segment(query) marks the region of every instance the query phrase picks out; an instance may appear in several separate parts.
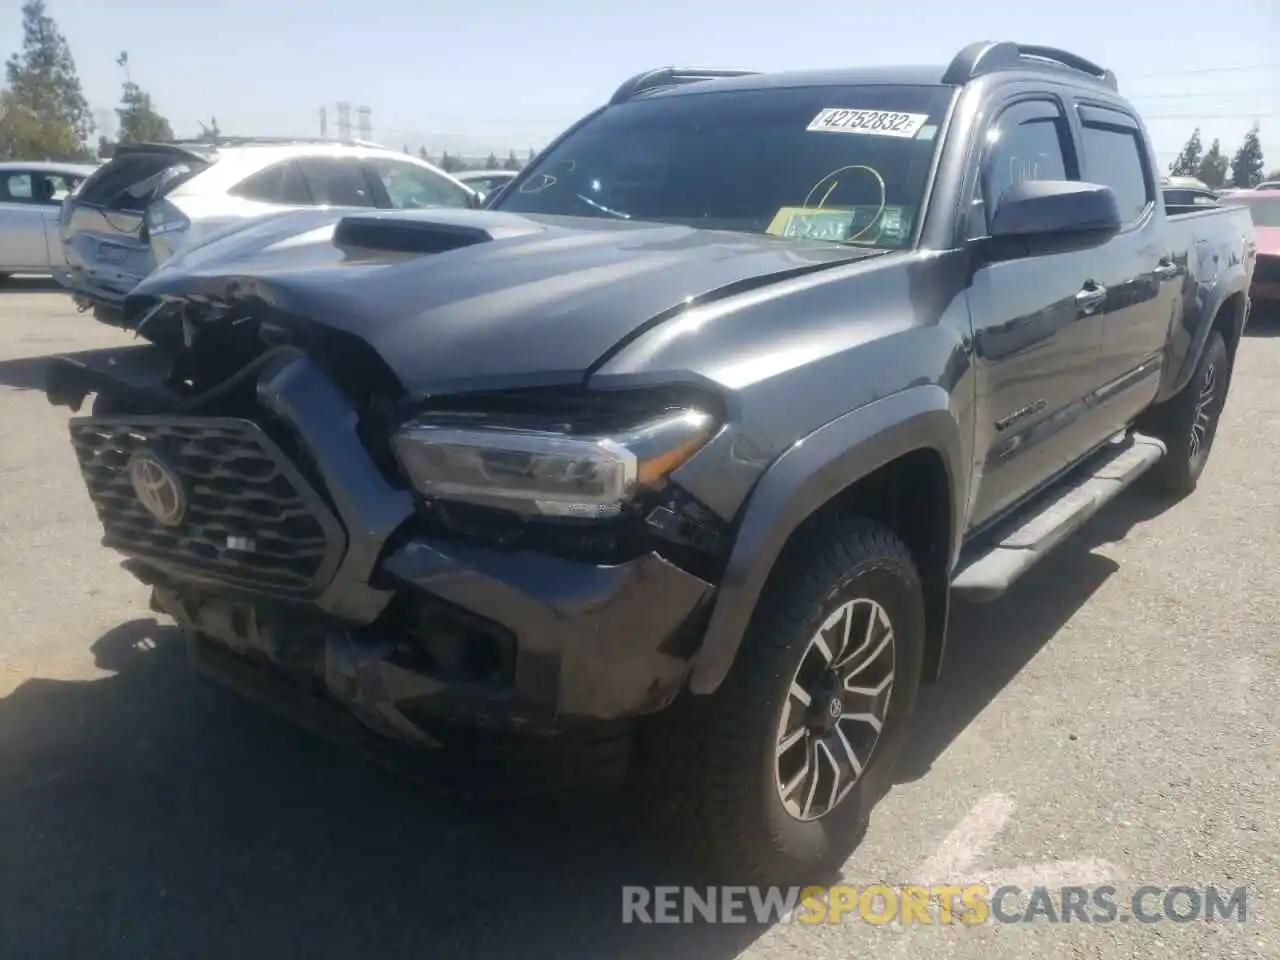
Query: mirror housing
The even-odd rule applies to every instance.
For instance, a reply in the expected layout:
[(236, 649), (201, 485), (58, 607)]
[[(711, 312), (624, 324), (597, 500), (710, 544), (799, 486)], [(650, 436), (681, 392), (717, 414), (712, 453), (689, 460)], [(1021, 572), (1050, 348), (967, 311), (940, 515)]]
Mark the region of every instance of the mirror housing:
[(1074, 181), (1023, 181), (1008, 187), (1001, 196), (990, 219), (989, 239), (1000, 246), (1025, 245), (1026, 253), (1085, 248), (1103, 243), (1120, 230), (1122, 224), (1114, 191), (1104, 185)]

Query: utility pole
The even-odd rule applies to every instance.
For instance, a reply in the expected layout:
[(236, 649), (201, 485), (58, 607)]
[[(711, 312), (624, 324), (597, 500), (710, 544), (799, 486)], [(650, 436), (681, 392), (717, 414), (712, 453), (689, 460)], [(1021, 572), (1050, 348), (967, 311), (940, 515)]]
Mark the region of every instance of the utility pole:
[(319, 108), (319, 130), (321, 138), (328, 138), (328, 108), (323, 106)]
[(372, 141), (371, 107), (364, 105), (357, 108), (358, 128), (359, 132), (358, 139), (365, 141)]
[(351, 103), (344, 101), (337, 103), (337, 118), (338, 138), (344, 141), (348, 141), (352, 139), (351, 114)]

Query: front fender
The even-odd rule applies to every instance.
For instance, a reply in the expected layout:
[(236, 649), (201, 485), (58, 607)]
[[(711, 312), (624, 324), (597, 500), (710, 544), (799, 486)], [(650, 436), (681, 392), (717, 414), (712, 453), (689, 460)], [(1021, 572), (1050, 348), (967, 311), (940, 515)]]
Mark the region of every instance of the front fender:
[(693, 694), (711, 694), (726, 677), (767, 579), (788, 538), (804, 520), (854, 482), (902, 456), (924, 448), (939, 452), (949, 474), (952, 526), (948, 559), (954, 561), (967, 495), (967, 476), (960, 428), (944, 388), (924, 384), (877, 400), (831, 421), (791, 447), (763, 475), (747, 503), (701, 647), (695, 659), (689, 686)]
[[(1157, 398), (1157, 403), (1167, 400), (1182, 390), (1190, 380), (1202, 356), (1215, 320), (1223, 306), (1230, 297), (1246, 293), (1248, 278), (1243, 266), (1238, 264), (1225, 271), (1221, 280), (1214, 288), (1205, 305), (1194, 320), (1191, 338), (1181, 362), (1171, 366), (1173, 373), (1164, 383)], [(1234, 327), (1230, 342), (1238, 342), (1246, 318), (1247, 302), (1232, 320)]]

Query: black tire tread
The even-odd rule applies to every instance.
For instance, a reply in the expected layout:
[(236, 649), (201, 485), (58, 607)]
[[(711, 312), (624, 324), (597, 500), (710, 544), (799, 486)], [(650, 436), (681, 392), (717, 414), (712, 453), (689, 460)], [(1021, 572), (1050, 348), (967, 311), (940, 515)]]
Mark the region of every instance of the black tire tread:
[[(825, 516), (793, 539), (776, 564), (758, 604), (729, 675), (712, 697), (689, 699), (656, 720), (657, 744), (643, 755), (662, 771), (654, 783), (661, 792), (658, 800), (698, 860), (733, 883), (776, 883), (783, 879), (777, 865), (789, 859), (783, 837), (758, 837), (757, 784), (752, 781), (754, 765), (740, 760), (759, 746), (760, 705), (776, 695), (782, 671), (790, 672), (798, 633), (854, 572), (883, 568), (902, 578), (905, 587), (918, 597), (922, 589), (912, 554), (901, 540), (881, 524), (855, 515)], [(916, 692), (915, 683), (904, 683), (900, 689), (909, 710)], [(876, 768), (891, 766), (892, 750), (887, 747)], [(880, 795), (863, 799), (861, 809), (868, 812)], [(865, 813), (858, 824), (858, 834), (865, 825)]]

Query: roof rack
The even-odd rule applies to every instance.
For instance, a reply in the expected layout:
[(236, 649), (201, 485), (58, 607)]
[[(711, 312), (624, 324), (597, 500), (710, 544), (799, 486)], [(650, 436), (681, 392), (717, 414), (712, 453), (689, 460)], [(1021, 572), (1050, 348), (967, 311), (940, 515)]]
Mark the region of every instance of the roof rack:
[(175, 145), (186, 146), (229, 147), (252, 145), (288, 145), (303, 144), (357, 146), (381, 148), (381, 144), (370, 141), (351, 139), (320, 137), (234, 136), (220, 136), (213, 136), (175, 139), (169, 142)]
[(962, 85), (978, 77), (999, 71), (1035, 69), (1046, 66), (1056, 70), (1064, 68), (1082, 73), (1113, 90), (1119, 90), (1114, 72), (1075, 54), (1054, 47), (1006, 42), (981, 41), (966, 46), (955, 56), (943, 77), (943, 84)]
[(627, 101), (643, 93), (659, 88), (717, 79), (754, 75), (756, 71), (709, 68), (684, 68), (668, 66), (644, 72), (629, 79), (618, 88), (609, 101), (610, 105), (616, 105)]

